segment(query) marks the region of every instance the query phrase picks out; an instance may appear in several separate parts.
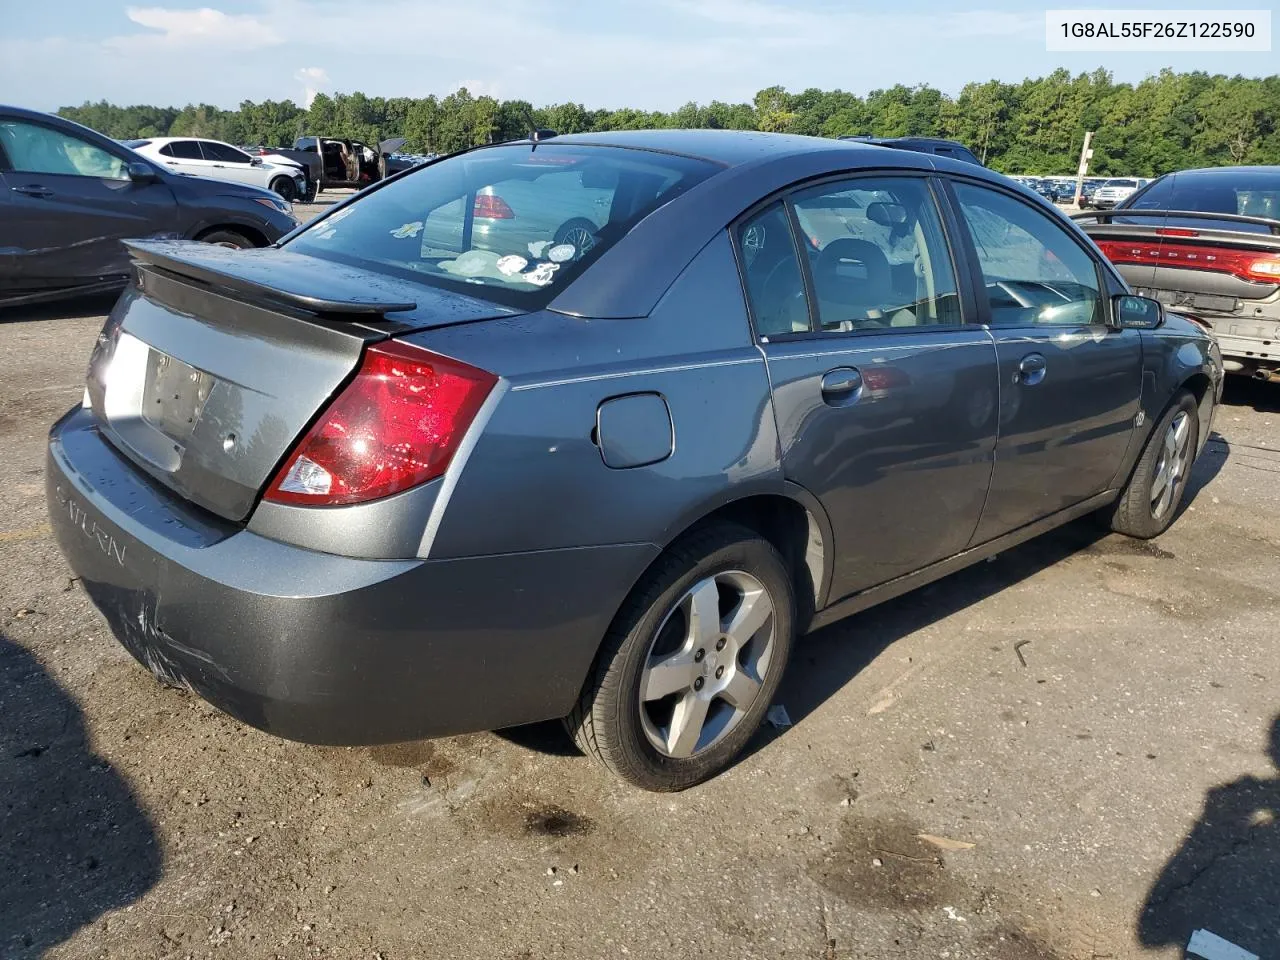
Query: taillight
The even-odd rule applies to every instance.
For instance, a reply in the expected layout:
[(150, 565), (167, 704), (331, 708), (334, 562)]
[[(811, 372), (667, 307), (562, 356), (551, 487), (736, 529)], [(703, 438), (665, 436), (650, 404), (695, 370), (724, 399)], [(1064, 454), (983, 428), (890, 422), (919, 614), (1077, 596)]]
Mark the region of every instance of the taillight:
[(393, 342), (369, 348), (356, 375), (294, 449), (269, 486), (264, 499), (280, 504), (335, 505), (369, 501), (405, 490), (443, 475), (463, 436), (498, 379), (490, 373), (410, 345)]
[(1165, 244), (1157, 245), (1120, 240), (1098, 240), (1097, 245), (1112, 263), (1181, 267), (1230, 274), (1243, 279), (1260, 282), (1280, 282), (1280, 255), (1264, 254), (1249, 251), (1190, 244)]
[(511, 207), (499, 196), (492, 194), (478, 194), (475, 200), (473, 213), (475, 218), (506, 220), (507, 219), (514, 219), (515, 215)]

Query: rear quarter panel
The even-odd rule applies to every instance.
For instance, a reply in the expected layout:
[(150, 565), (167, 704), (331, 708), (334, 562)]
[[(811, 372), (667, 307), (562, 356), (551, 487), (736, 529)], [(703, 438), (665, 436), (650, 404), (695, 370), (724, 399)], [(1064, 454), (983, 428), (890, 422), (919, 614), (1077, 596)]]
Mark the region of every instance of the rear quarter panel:
[[(739, 497), (783, 490), (775, 424), (764, 360), (751, 338), (739, 279), (727, 233), (720, 234), (702, 250), (647, 318), (585, 320), (550, 312), (415, 335), (423, 345), (498, 373), (506, 390), (449, 494), (441, 497), (425, 555), (444, 558), (584, 546), (643, 542), (663, 545), (706, 512)], [(659, 393), (670, 410), (674, 440), (672, 455), (659, 462), (627, 469), (606, 467), (593, 434), (599, 405), (610, 398), (645, 392)]]

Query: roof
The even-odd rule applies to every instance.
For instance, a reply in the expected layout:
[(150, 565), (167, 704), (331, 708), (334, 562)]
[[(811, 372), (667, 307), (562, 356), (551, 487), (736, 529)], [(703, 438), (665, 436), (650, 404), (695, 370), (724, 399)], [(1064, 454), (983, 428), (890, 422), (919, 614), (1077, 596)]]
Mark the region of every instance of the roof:
[(618, 131), (560, 135), (542, 144), (560, 143), (623, 147), (661, 151), (701, 158), (727, 166), (734, 166), (767, 157), (778, 158), (841, 149), (852, 151), (877, 151), (883, 149), (861, 143), (818, 137), (751, 131), (700, 129), (662, 129), (654, 130)]
[(1175, 171), (1178, 176), (1197, 175), (1230, 174), (1250, 174), (1267, 173), (1280, 176), (1280, 165), (1240, 165), (1218, 167), (1198, 168)]

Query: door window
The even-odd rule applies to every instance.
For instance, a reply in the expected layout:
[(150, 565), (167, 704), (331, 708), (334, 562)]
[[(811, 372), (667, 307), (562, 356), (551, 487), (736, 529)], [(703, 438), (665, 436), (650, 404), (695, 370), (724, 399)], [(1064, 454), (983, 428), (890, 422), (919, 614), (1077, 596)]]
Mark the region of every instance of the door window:
[(744, 281), (758, 335), (765, 337), (810, 330), (809, 310), (801, 270), (786, 208), (780, 203), (775, 203), (739, 224), (736, 230), (742, 261)]
[(128, 180), (127, 162), (103, 149), (79, 138), (53, 129), (34, 124), (14, 121), (0, 121), (0, 143), (14, 171), (29, 173), (66, 175), (121, 180)]
[(250, 164), (251, 158), (242, 152), (228, 145), (215, 142), (205, 141), (200, 144), (205, 159), (221, 163)]
[(809, 264), (821, 331), (832, 332), (961, 325), (961, 315), (956, 280), (938, 209), (926, 180), (916, 178), (862, 178), (818, 186), (795, 195), (793, 202)]
[(161, 148), (160, 154), (177, 159), (192, 160), (203, 160), (199, 142), (187, 140), (189, 141), (174, 141)]
[(1097, 264), (1064, 228), (1033, 207), (1000, 192), (968, 184), (956, 184), (956, 195), (976, 249), (991, 310), (991, 325), (998, 327), (1035, 325), (1074, 326), (1104, 323)]

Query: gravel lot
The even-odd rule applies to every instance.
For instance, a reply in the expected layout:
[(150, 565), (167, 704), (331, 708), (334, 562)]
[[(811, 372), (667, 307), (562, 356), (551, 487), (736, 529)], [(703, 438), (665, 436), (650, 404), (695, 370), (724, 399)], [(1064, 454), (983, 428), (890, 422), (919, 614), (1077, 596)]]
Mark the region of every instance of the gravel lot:
[(107, 303), (18, 312), (0, 321), (0, 847), (0, 957), (542, 958), (546, 957), (1075, 958), (1179, 957), (1192, 929), (1204, 927), (1266, 957), (1280, 957), (1280, 644), (1280, 387), (1234, 381), (1195, 476), (1195, 500), (1159, 542), (1135, 543), (1077, 524), (805, 640), (779, 695), (795, 726), (761, 733), (747, 757), (719, 779), (681, 795), (657, 797), (620, 788), (579, 755), (555, 725), (375, 749), (319, 749), (275, 740), (230, 721), (193, 696), (160, 687), (115, 642), (60, 558), (46, 525), (42, 477), (46, 426), (80, 397), (82, 372)]

